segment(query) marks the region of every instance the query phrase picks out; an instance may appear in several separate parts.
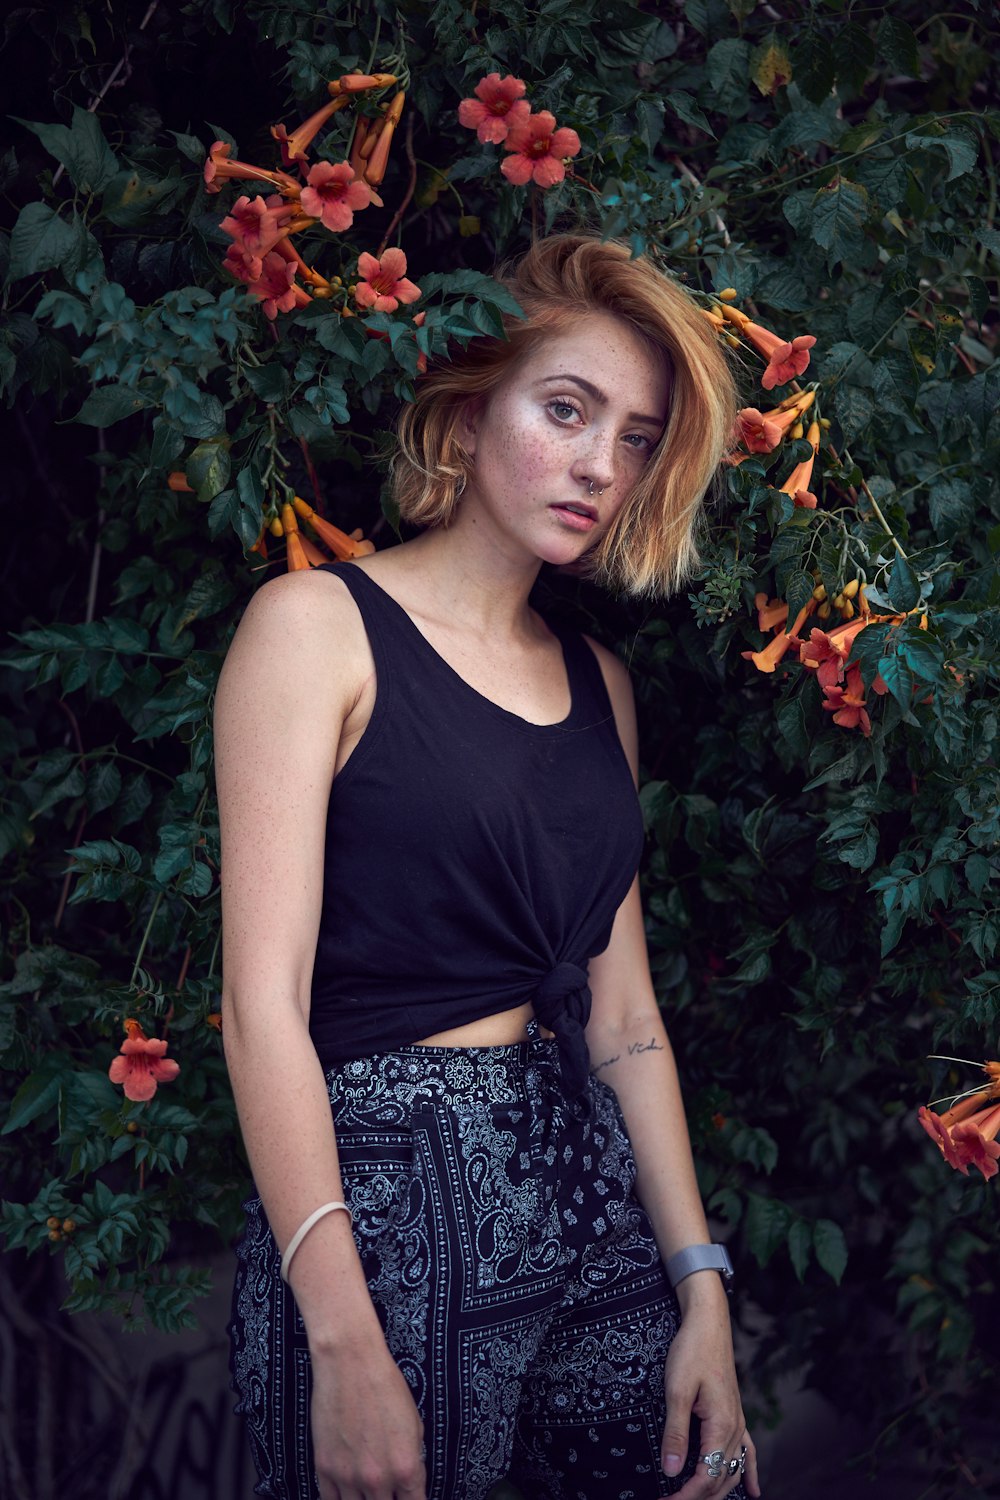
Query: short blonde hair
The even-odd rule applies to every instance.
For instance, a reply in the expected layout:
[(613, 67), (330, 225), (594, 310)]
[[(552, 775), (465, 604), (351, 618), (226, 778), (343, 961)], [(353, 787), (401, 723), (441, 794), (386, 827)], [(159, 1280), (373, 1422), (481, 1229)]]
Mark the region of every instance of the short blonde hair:
[(717, 336), (689, 293), (645, 256), (632, 257), (627, 245), (582, 234), (558, 234), (542, 239), (497, 275), (527, 314), (526, 319), (504, 316), (507, 338), (483, 336), (447, 360), (435, 363), (417, 383), (415, 400), (403, 409), (397, 427), (398, 447), (392, 463), (393, 494), (402, 519), (421, 526), (447, 525), (474, 468), (456, 433), (462, 410), (471, 399), (488, 397), (518, 361), (547, 336), (574, 327), (583, 311), (608, 312), (625, 321), (667, 364), (670, 381), (670, 410), (665, 430), (638, 482), (605, 535), (581, 561), (580, 571), (618, 592), (634, 595), (669, 594), (679, 590), (701, 564), (697, 538), (704, 496), (732, 439), (738, 403), (735, 382)]

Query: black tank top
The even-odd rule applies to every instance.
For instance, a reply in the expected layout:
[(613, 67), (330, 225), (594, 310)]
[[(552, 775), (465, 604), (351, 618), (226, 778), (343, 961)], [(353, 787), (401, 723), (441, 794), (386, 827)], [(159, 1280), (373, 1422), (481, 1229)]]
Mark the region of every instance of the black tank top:
[(532, 1001), (539, 1020), (557, 1035), (566, 1091), (579, 1094), (590, 1066), (583, 1031), (591, 1008), (585, 963), (607, 946), (615, 914), (635, 875), (643, 841), (639, 804), (597, 658), (579, 633), (550, 625), (562, 644), (572, 700), (568, 718), (551, 725), (535, 725), (480, 695), (436, 652), (408, 615), (364, 570), (351, 564), (326, 564), (348, 587), (362, 616), (377, 669), (376, 699), (369, 725), (331, 788), (327, 821), (323, 901), (312, 985), (309, 1031), (324, 1068), (399, 1046)]

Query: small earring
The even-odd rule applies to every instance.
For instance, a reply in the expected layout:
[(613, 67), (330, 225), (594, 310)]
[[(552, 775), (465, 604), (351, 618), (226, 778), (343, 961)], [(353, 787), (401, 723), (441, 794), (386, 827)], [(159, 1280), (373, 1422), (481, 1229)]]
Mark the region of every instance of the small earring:
[(456, 486), (454, 493), (454, 501), (460, 499), (466, 487), (467, 479), (466, 475), (462, 474)]

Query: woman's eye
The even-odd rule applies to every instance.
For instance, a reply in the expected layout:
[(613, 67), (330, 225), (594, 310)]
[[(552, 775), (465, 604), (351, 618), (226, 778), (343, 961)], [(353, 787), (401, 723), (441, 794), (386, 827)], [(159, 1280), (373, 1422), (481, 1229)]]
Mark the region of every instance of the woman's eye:
[(556, 417), (560, 421), (567, 421), (574, 416), (579, 414), (577, 408), (570, 403), (559, 399), (554, 399), (548, 403), (549, 409)]
[(652, 450), (654, 443), (652, 439), (644, 434), (633, 433), (628, 435), (626, 440), (628, 445), (634, 448), (635, 451), (648, 453)]

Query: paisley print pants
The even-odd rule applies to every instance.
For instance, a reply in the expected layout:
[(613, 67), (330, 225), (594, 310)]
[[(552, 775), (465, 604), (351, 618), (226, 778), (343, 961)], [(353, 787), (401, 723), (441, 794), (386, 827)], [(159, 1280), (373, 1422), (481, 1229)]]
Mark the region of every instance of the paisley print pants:
[[(667, 1480), (658, 1463), (664, 1420), (663, 1366), (680, 1317), (645, 1214), (634, 1195), (635, 1165), (614, 1091), (592, 1076), (584, 1100), (572, 1105), (561, 1090), (554, 1043), (539, 1038), (534, 1023), (528, 1043), (482, 1048), (410, 1047), (339, 1065), (326, 1074), (344, 1186), (367, 1283), (390, 1349), (411, 1388), (424, 1423), (428, 1500), (486, 1500), (494, 1484), (508, 1475), (529, 1500), (652, 1500), (675, 1491), (695, 1469), (697, 1439), (682, 1478)], [(250, 1196), (239, 1242), (229, 1332), (231, 1384), (247, 1428), (258, 1476), (255, 1494), (279, 1500), (317, 1500), (310, 1435), (310, 1360), (305, 1331), (291, 1291), (279, 1277), (279, 1252), (259, 1197)]]

